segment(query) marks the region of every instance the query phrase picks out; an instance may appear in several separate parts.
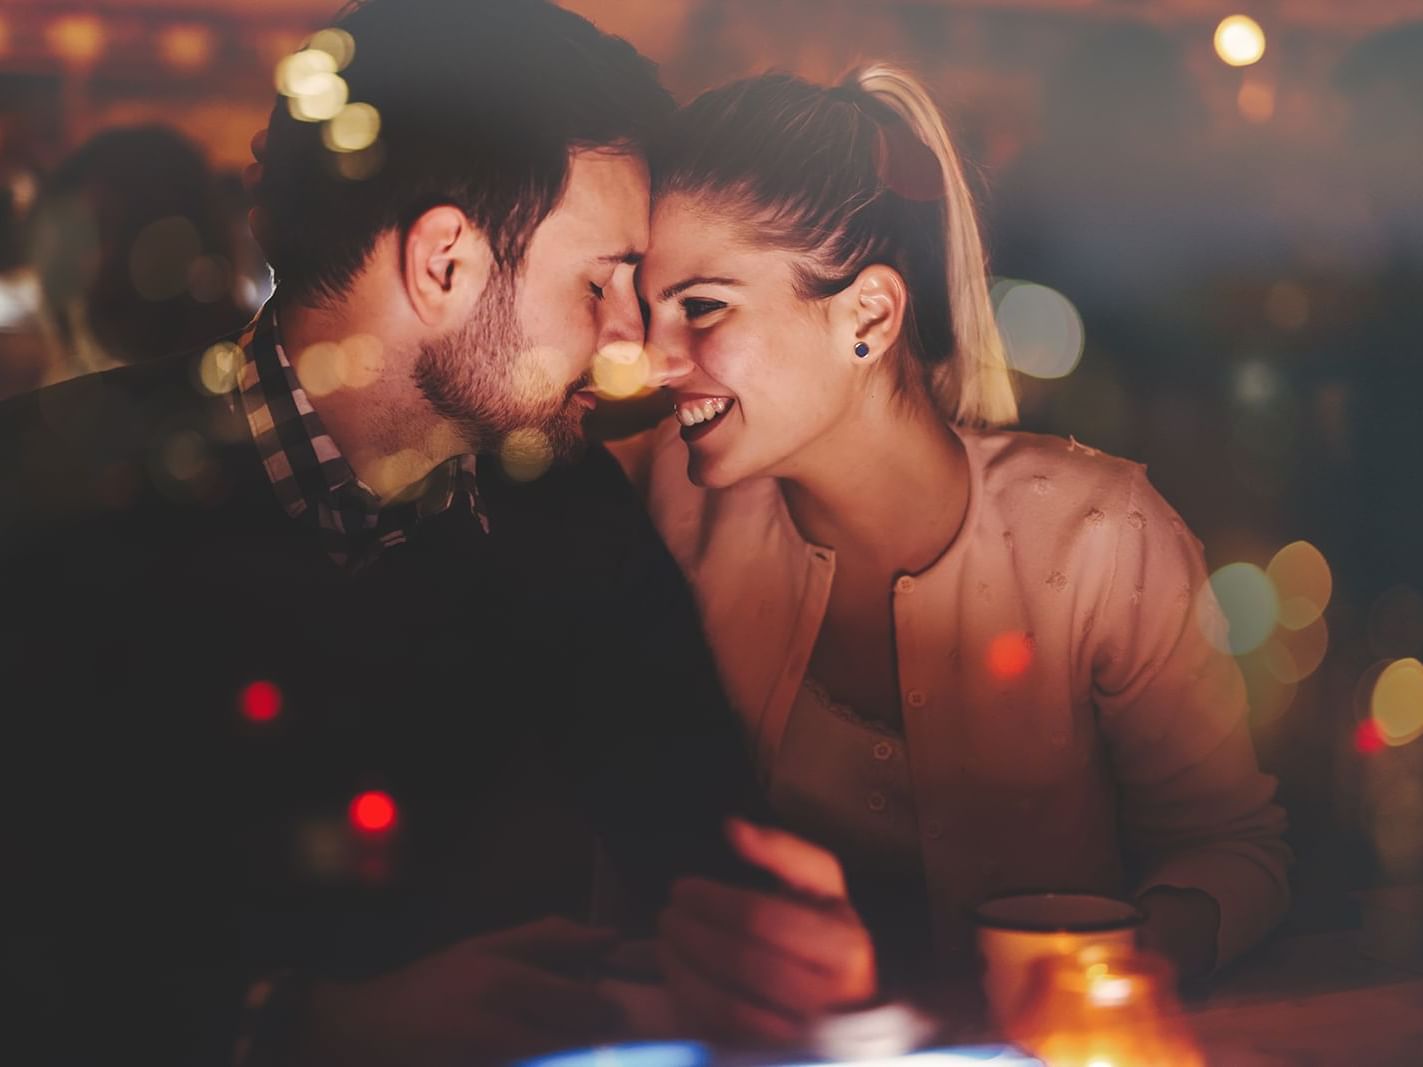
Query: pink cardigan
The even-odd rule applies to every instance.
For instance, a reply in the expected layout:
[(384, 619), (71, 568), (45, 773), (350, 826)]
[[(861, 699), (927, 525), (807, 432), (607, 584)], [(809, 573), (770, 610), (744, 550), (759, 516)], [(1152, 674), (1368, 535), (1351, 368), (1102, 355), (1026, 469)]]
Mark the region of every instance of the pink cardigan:
[[(1200, 544), (1147, 480), (1142, 467), (1057, 438), (1018, 433), (962, 431), (972, 482), (962, 531), (943, 557), (922, 573), (900, 575), (893, 587), (893, 608), (903, 712), (920, 841), (939, 951), (946, 954), (965, 944), (964, 909), (991, 895), (1023, 889), (1079, 889), (1121, 894), (1159, 885), (1200, 888), (1221, 906), (1217, 961), (1222, 964), (1259, 940), (1288, 907), (1283, 811), (1272, 802), (1275, 781), (1259, 771), (1249, 733), (1244, 685), (1232, 657), (1214, 651), (1202, 629), (1226, 625), (1208, 592), (1198, 612), (1196, 596), (1207, 578)], [(646, 478), (650, 513), (693, 587), (724, 683), (767, 782), (776, 774), (780, 739), (819, 631), (835, 570), (835, 551), (805, 542), (789, 517), (777, 481), (762, 478), (719, 491), (701, 490), (687, 481), (685, 448), (671, 420), (654, 431)], [(1021, 634), (1031, 660), (1020, 673), (989, 669), (991, 645), (1003, 634)], [(1135, 884), (1124, 884), (1123, 858), (1139, 873)]]

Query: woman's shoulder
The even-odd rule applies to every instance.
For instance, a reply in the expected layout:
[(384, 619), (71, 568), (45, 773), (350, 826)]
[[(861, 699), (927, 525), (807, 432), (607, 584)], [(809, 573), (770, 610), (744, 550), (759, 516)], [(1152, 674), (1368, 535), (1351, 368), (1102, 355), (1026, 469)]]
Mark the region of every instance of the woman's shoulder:
[(990, 493), (1027, 492), (1039, 497), (1123, 490), (1145, 471), (1141, 464), (1108, 453), (1079, 441), (1073, 435), (1068, 437), (1009, 430), (967, 430), (959, 432), (980, 470), (983, 487)]
[(1187, 532), (1179, 515), (1148, 481), (1145, 465), (1106, 452), (1069, 437), (1013, 431), (993, 430), (961, 434), (979, 470), (979, 482), (985, 510), (996, 512), (1005, 527), (1062, 543), (1062, 537), (1073, 532), (1127, 531), (1152, 538), (1164, 527), (1172, 536)]

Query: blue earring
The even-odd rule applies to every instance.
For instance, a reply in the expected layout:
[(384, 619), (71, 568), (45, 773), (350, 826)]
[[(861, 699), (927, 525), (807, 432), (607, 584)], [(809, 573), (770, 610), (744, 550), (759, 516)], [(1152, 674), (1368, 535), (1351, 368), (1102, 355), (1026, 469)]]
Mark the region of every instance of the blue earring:
[(854, 347), (854, 351), (857, 357), (864, 358), (868, 356), (870, 350), (868, 344), (860, 340)]

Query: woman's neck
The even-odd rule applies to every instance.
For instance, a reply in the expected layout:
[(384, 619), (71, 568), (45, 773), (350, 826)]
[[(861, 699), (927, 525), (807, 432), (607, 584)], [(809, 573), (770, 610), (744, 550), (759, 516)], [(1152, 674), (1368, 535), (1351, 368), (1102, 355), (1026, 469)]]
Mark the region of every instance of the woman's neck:
[(962, 440), (925, 401), (908, 408), (884, 405), (842, 425), (833, 439), (823, 440), (795, 474), (781, 479), (781, 488), (793, 521), (806, 540), (834, 549), (843, 561), (889, 573), (922, 571), (938, 559), (957, 536), (967, 510), (969, 491), (968, 462)]

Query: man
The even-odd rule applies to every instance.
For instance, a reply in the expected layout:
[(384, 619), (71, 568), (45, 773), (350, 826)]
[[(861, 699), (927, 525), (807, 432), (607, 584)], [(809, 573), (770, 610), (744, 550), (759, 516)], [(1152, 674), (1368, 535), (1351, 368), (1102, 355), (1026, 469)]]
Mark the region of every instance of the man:
[[(301, 85), (273, 111), (261, 191), (278, 294), (234, 345), (76, 380), (0, 408), (0, 586), (6, 597), (0, 663), (5, 690), (5, 1041), (35, 1043), (25, 1062), (227, 1062), (245, 989), (253, 992), (243, 1055), (315, 1062), (476, 1062), (605, 1034), (616, 1016), (588, 983), (566, 976), (607, 950), (609, 934), (540, 916), (579, 913), (588, 863), (578, 818), (598, 832), (632, 915), (651, 916), (677, 873), (729, 874), (720, 825), (752, 789), (684, 584), (611, 458), (581, 445), (594, 352), (642, 336), (633, 272), (648, 235), (648, 178), (640, 146), (671, 104), (645, 59), (576, 16), (539, 1), (374, 0), (343, 18), (355, 58), (316, 80), (379, 113), (379, 140), (354, 162), (320, 123), (299, 121)], [(529, 480), (548, 457), (568, 461)]]

